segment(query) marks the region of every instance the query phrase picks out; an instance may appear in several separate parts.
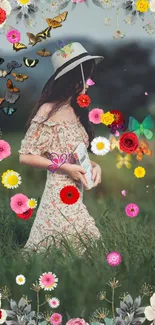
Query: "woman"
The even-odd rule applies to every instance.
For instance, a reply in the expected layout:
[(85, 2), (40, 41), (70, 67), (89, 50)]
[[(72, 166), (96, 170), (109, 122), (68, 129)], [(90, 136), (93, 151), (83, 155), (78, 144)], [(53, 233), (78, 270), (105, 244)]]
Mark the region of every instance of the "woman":
[[(28, 122), (28, 129), (21, 145), (20, 154), (20, 163), (34, 167), (43, 169), (47, 169), (51, 163), (49, 156), (50, 153), (55, 152), (59, 155), (64, 153), (68, 154), (72, 154), (75, 150), (80, 142), (84, 142), (88, 150), (93, 137), (93, 133), (89, 124), (87, 109), (79, 107), (77, 103), (77, 98), (80, 94), (84, 94), (88, 88), (87, 80), (93, 76), (95, 64), (102, 60), (104, 57), (90, 56), (81, 44), (76, 42), (70, 44), (55, 52), (52, 57), (52, 62), (55, 73), (48, 81), (43, 90), (41, 96), (32, 113)], [(95, 221), (89, 214), (85, 206), (82, 201), (82, 195), (81, 186), (88, 190), (85, 174), (85, 170), (70, 159), (54, 172), (47, 171), (47, 179), (43, 195), (27, 242), (24, 248), (33, 249), (38, 251), (46, 247), (54, 241), (56, 245), (60, 245), (61, 240), (63, 236), (71, 241), (75, 247), (78, 247), (80, 242), (79, 237), (86, 238), (98, 239), (100, 235), (99, 231), (95, 225)], [(81, 191), (80, 197), (76, 203), (70, 205), (66, 204), (61, 200), (60, 191), (66, 186), (70, 185)], [(101, 182), (101, 169), (96, 163), (92, 162), (92, 177), (94, 181), (94, 186)]]

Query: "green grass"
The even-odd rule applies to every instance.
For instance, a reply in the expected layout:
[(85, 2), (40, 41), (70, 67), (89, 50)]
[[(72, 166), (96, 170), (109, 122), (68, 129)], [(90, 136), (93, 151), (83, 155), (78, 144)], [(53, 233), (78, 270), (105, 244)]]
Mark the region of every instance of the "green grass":
[[(7, 285), (12, 292), (12, 297), (17, 301), (23, 294), (32, 299), (34, 308), (36, 303), (35, 294), (29, 287), (38, 279), (42, 272), (52, 271), (59, 277), (59, 284), (52, 295), (59, 297), (61, 304), (58, 311), (66, 315), (66, 310), (71, 317), (79, 317), (84, 308), (84, 316), (87, 320), (93, 311), (101, 305), (110, 309), (110, 305), (106, 301), (100, 302), (97, 298), (97, 294), (101, 291), (107, 291), (107, 296), (110, 300), (111, 288), (106, 284), (110, 278), (116, 277), (121, 282), (122, 286), (117, 289), (116, 300), (116, 304), (118, 308), (120, 294), (124, 292), (129, 292), (134, 297), (139, 294), (140, 287), (146, 282), (154, 286), (154, 280), (155, 256), (154, 252), (155, 234), (154, 230), (155, 222), (154, 214), (155, 176), (155, 163), (153, 158), (145, 157), (143, 161), (139, 164), (134, 157), (132, 170), (127, 170), (124, 166), (119, 171), (115, 165), (115, 152), (111, 153), (106, 156), (102, 157), (91, 156), (91, 159), (99, 163), (102, 168), (102, 184), (90, 191), (86, 191), (84, 197), (84, 202), (90, 213), (95, 219), (102, 235), (102, 240), (105, 246), (105, 249), (100, 241), (93, 247), (88, 247), (87, 251), (80, 259), (74, 250), (64, 256), (61, 251), (52, 246), (46, 256), (32, 256), (27, 264), (22, 260), (20, 248), (27, 240), (35, 215), (27, 221), (19, 220), (11, 210), (9, 205), (11, 196), (19, 192), (38, 200), (42, 194), (46, 179), (46, 172), (21, 165), (19, 162), (17, 150), (19, 149), (23, 134), (7, 134), (3, 139), (9, 142), (12, 148), (12, 155), (7, 159), (2, 161), (0, 169), (1, 175), (8, 169), (12, 169), (18, 172), (22, 178), (22, 184), (15, 190), (6, 190), (1, 183), (0, 188), (0, 263), (1, 267), (0, 272), (0, 287)], [(106, 260), (106, 253), (112, 251), (118, 251), (122, 255), (123, 261), (119, 267), (113, 268), (107, 265)], [(132, 202), (137, 203), (140, 208), (140, 213), (137, 218), (131, 219), (126, 216), (124, 211), (125, 205)], [(146, 175), (144, 179), (136, 179), (133, 173), (133, 169), (140, 164), (146, 168)], [(15, 281), (16, 274), (24, 274), (26, 278), (26, 283), (23, 287), (19, 287)], [(125, 188), (127, 192), (127, 196), (123, 197), (120, 192)], [(146, 193), (146, 185), (150, 184), (149, 193)], [(47, 308), (45, 304), (41, 309), (45, 311)], [(4, 306), (8, 304), (5, 300)]]

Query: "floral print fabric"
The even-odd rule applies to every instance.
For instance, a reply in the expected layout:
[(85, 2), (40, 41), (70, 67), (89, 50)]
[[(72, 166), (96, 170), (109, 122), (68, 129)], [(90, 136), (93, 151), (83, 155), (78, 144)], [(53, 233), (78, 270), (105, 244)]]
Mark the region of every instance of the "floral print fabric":
[[(61, 241), (62, 235), (67, 239), (71, 240), (74, 246), (78, 246), (79, 242), (79, 234), (83, 239), (87, 237), (94, 239), (98, 239), (100, 236), (99, 230), (95, 225), (95, 221), (89, 214), (85, 206), (82, 201), (82, 185), (70, 178), (68, 175), (58, 169), (54, 173), (47, 171), (47, 178), (44, 191), (41, 200), (28, 240), (24, 248), (39, 250), (54, 242), (58, 247)], [(28, 154), (39, 155), (48, 158), (50, 153), (55, 152), (59, 155), (63, 153), (72, 154), (80, 142), (84, 142), (87, 148), (88, 146), (88, 136), (83, 126), (82, 126), (78, 118), (70, 122), (56, 122), (49, 120), (44, 122), (45, 118), (40, 116), (32, 118), (31, 124), (21, 144), (21, 147), (19, 151), (20, 154)], [(60, 194), (61, 189), (67, 185), (72, 185), (77, 187), (81, 193), (79, 200), (74, 205), (69, 205), (65, 204), (61, 201)]]

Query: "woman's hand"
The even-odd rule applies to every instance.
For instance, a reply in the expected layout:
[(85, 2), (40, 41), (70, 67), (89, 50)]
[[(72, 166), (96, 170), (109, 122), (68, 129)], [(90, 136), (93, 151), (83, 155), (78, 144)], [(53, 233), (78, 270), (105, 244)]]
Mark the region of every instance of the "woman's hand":
[(67, 174), (74, 180), (77, 181), (79, 181), (79, 179), (87, 190), (89, 189), (88, 186), (85, 176), (84, 176), (86, 172), (81, 166), (74, 164), (69, 164), (67, 168), (66, 169)]
[(94, 187), (96, 187), (100, 182), (101, 184), (101, 170), (100, 166), (96, 164), (94, 168), (93, 166), (92, 173), (92, 179), (94, 182)]

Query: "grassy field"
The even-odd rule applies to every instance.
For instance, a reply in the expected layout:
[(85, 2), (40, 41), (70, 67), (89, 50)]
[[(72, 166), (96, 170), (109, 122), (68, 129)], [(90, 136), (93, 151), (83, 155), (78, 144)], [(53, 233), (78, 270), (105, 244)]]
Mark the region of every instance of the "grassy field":
[[(105, 300), (102, 302), (97, 299), (97, 294), (101, 291), (106, 291), (110, 300), (111, 289), (107, 284), (110, 278), (116, 277), (121, 283), (121, 287), (117, 289), (116, 300), (116, 307), (118, 307), (120, 295), (127, 291), (134, 297), (138, 296), (140, 288), (145, 282), (150, 284), (154, 287), (155, 278), (154, 274), (155, 270), (155, 234), (154, 230), (155, 224), (155, 206), (154, 202), (155, 192), (155, 162), (154, 157), (144, 157), (143, 161), (139, 164), (133, 156), (133, 165), (131, 171), (123, 167), (119, 170), (116, 167), (115, 155), (117, 151), (110, 153), (106, 156), (102, 157), (91, 156), (91, 159), (99, 163), (102, 168), (102, 184), (90, 191), (86, 191), (84, 197), (84, 201), (90, 213), (94, 218), (101, 232), (105, 248), (100, 241), (93, 247), (88, 249), (85, 255), (80, 258), (76, 255), (76, 252), (68, 250), (68, 254), (64, 257), (59, 250), (52, 247), (46, 256), (32, 256), (27, 264), (23, 262), (19, 248), (23, 246), (28, 237), (35, 215), (27, 221), (19, 220), (10, 209), (9, 204), (11, 196), (20, 192), (30, 197), (34, 197), (38, 200), (42, 194), (46, 178), (46, 172), (20, 165), (17, 151), (20, 147), (20, 143), (23, 135), (19, 133), (4, 135), (3, 139), (9, 142), (12, 148), (12, 155), (7, 159), (2, 161), (0, 169), (1, 175), (8, 169), (12, 169), (20, 174), (22, 178), (22, 184), (15, 190), (9, 190), (0, 185), (0, 260), (1, 270), (0, 287), (7, 285), (10, 289), (12, 293), (12, 297), (17, 301), (24, 294), (31, 298), (35, 307), (35, 294), (30, 288), (31, 284), (35, 282), (42, 272), (52, 271), (59, 277), (59, 284), (54, 292), (54, 296), (59, 297), (61, 303), (59, 310), (66, 318), (66, 310), (71, 317), (76, 317), (80, 316), (82, 311), (84, 317), (88, 320), (94, 310), (99, 307), (103, 306), (111, 310), (110, 304)], [(109, 251), (118, 251), (122, 256), (122, 264), (116, 268), (113, 268), (107, 265), (105, 257)], [(131, 219), (126, 216), (124, 209), (127, 204), (132, 202), (138, 204), (140, 209), (140, 213), (137, 218)], [(133, 173), (134, 168), (140, 165), (146, 168), (146, 176), (142, 179), (136, 179)], [(15, 281), (16, 274), (24, 274), (26, 278), (26, 283), (23, 287), (19, 287)], [(123, 197), (120, 192), (124, 189), (127, 191), (127, 196)], [(151, 148), (155, 147), (154, 139), (151, 143)], [(47, 310), (46, 304), (42, 308), (42, 310)], [(149, 184), (149, 188), (145, 187)]]

